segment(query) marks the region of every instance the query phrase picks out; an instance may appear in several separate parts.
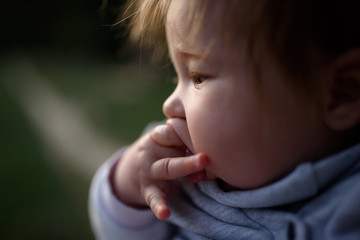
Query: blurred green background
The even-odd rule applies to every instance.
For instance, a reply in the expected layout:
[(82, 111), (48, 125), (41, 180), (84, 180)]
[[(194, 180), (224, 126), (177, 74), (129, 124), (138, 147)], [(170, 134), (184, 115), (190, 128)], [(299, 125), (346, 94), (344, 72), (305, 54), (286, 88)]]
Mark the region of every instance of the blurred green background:
[(121, 0), (115, 1), (56, 0), (48, 1), (33, 0), (5, 1), (0, 8), (0, 105), (1, 115), (0, 129), (1, 153), (0, 170), (1, 198), (0, 202), (1, 214), (0, 233), (2, 239), (93, 239), (87, 212), (87, 200), (90, 181), (98, 166), (119, 148), (134, 141), (148, 122), (164, 119), (161, 109), (162, 103), (174, 87), (170, 80), (172, 72), (164, 65), (152, 64), (148, 53), (125, 44), (126, 36), (122, 27), (112, 28), (123, 3)]

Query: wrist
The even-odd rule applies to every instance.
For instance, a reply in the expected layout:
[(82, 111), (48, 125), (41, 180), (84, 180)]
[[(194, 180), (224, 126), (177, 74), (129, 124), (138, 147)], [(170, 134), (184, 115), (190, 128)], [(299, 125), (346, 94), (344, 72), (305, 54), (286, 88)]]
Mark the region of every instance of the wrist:
[(133, 228), (137, 229), (146, 228), (152, 225), (156, 219), (151, 210), (147, 209), (139, 209), (128, 206), (122, 202), (115, 196), (109, 180), (109, 174), (111, 169), (118, 159), (122, 154), (120, 150), (114, 154), (109, 160), (100, 167), (94, 177), (90, 191), (91, 196), (90, 207), (91, 214), (94, 221), (105, 218), (112, 222), (117, 226), (122, 226), (126, 228)]
[[(126, 181), (127, 178), (122, 176), (123, 174), (120, 173), (120, 169), (121, 161), (122, 157), (118, 158), (111, 167), (109, 174), (109, 178), (108, 179), (110, 184), (111, 190), (116, 198), (116, 199), (129, 207), (140, 209), (144, 209), (148, 208), (148, 207), (145, 202), (143, 204), (139, 201), (135, 201), (136, 197), (132, 197), (131, 195), (131, 191), (124, 190), (124, 186), (131, 186)], [(135, 189), (135, 187), (130, 188), (131, 190)]]

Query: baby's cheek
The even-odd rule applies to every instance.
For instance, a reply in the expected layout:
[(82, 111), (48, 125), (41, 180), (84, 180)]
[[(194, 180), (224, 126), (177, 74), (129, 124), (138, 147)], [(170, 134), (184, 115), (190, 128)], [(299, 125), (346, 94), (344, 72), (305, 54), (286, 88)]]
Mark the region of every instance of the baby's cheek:
[(193, 153), (203, 153), (209, 158), (209, 162), (206, 173), (209, 178), (213, 179), (215, 176), (212, 170), (211, 169), (215, 168), (216, 164), (219, 160), (218, 160), (221, 149), (216, 146), (216, 140), (215, 142), (212, 138), (206, 137), (194, 137), (193, 142), (194, 150), (196, 151)]
[(189, 130), (194, 149), (196, 153), (200, 153), (200, 152), (208, 154), (210, 153), (209, 150), (213, 148), (215, 146), (216, 142), (216, 132), (205, 122), (200, 122), (193, 127), (189, 121), (188, 126), (189, 124)]
[(221, 159), (226, 142), (223, 131), (221, 130), (222, 126), (217, 120), (217, 116), (209, 114), (204, 115), (199, 113), (197, 114), (193, 114), (188, 116), (187, 122), (191, 139), (194, 149), (194, 153), (202, 153), (206, 154), (210, 161), (209, 166), (207, 169), (209, 173), (209, 176), (214, 177), (213, 171), (213, 167), (215, 168), (217, 162)]

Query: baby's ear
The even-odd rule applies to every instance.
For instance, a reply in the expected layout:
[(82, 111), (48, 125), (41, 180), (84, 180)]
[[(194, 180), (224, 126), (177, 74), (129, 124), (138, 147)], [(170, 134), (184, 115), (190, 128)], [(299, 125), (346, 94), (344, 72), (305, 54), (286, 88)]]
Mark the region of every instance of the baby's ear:
[(327, 77), (327, 90), (328, 97), (325, 121), (329, 128), (336, 131), (346, 131), (360, 124), (360, 49), (352, 49), (352, 50), (338, 57), (332, 66)]

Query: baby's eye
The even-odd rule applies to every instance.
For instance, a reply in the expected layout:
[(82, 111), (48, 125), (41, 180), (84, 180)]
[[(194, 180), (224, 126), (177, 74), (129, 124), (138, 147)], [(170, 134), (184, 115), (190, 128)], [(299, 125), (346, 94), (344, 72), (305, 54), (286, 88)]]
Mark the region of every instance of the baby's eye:
[(207, 78), (207, 77), (194, 72), (192, 72), (190, 77), (195, 86), (197, 86), (203, 83)]

